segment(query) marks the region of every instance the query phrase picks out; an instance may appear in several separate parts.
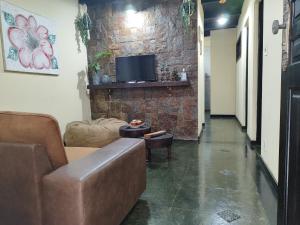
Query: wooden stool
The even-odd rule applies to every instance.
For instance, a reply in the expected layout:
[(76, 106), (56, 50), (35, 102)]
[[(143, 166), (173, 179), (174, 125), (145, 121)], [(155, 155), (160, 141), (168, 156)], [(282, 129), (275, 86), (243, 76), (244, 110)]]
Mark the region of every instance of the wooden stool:
[[(145, 135), (145, 140), (147, 152), (146, 153), (148, 162), (149, 161), (151, 161), (151, 149), (154, 148), (167, 148), (167, 155), (168, 160), (171, 159), (171, 148), (173, 141), (173, 135), (165, 132), (166, 131), (160, 131), (160, 132), (152, 133), (155, 135), (151, 136), (151, 134), (147, 135)], [(160, 133), (163, 134), (158, 136), (156, 135)]]

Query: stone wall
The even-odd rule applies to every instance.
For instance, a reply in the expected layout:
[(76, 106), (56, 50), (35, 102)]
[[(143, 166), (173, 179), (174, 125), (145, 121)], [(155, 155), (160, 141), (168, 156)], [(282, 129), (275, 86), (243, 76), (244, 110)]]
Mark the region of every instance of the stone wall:
[(94, 25), (91, 34), (91, 40), (89, 46), (89, 56), (93, 56), (96, 51), (107, 49), (111, 50), (115, 54), (110, 64), (109, 73), (115, 77), (115, 68), (114, 57), (144, 54), (156, 54), (156, 72), (160, 81), (160, 68), (162, 64), (167, 64), (171, 71), (175, 68), (180, 71), (185, 67), (192, 85), (188, 87), (131, 89), (115, 90), (109, 95), (107, 91), (98, 90), (91, 95), (91, 102), (93, 119), (103, 116), (110, 116), (118, 114), (127, 115), (129, 120), (134, 119), (141, 119), (152, 125), (153, 131), (164, 129), (171, 130), (177, 139), (196, 139), (198, 135), (197, 132), (197, 63), (197, 53), (196, 14), (192, 21), (193, 27), (192, 32), (185, 33), (179, 13), (180, 4), (183, 0), (148, 0), (144, 1), (136, 0), (130, 2), (138, 10), (137, 17), (145, 19), (141, 27), (127, 27), (126, 0), (104, 1), (95, 5), (89, 6), (89, 12)]
[(288, 0), (283, 0), (284, 4), (283, 23), (285, 23), (287, 25), (287, 29), (285, 29), (283, 30), (283, 34), (282, 53), (282, 70), (285, 72), (289, 63), (289, 41), (288, 43), (289, 38), (289, 34), (290, 18), (290, 13), (291, 13), (289, 5)]

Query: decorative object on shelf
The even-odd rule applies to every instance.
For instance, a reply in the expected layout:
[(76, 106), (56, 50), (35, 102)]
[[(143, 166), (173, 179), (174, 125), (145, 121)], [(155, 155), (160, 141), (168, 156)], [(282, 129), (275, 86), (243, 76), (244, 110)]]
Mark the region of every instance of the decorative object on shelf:
[(160, 80), (161, 82), (165, 81), (165, 64), (162, 64), (160, 68), (160, 74), (161, 72), (160, 76)]
[(160, 70), (161, 74), (160, 76), (160, 80), (161, 82), (168, 81), (172, 81), (172, 77), (173, 78), (169, 68), (168, 65), (162, 64)]
[(57, 75), (59, 74), (59, 64), (57, 52), (58, 45), (56, 41), (57, 37), (54, 23), (48, 19), (30, 12), (4, 1), (1, 1), (1, 24), (2, 32), (1, 32), (3, 47), (3, 57), (5, 70), (30, 73), (35, 73)]
[(176, 68), (172, 71), (172, 80), (175, 81), (179, 81), (180, 79), (179, 73), (178, 72)]
[[(106, 51), (101, 51), (96, 53), (94, 57), (89, 64), (88, 69), (89, 67), (89, 72), (93, 77), (93, 84), (99, 85), (101, 82), (104, 83), (111, 83), (111, 77), (108, 75), (102, 75), (102, 73), (106, 73), (110, 74), (109, 62), (112, 55), (112, 52), (105, 50)], [(99, 82), (98, 84), (95, 82), (98, 82), (98, 78), (97, 76), (99, 76)], [(101, 74), (100, 72), (101, 70)]]
[(187, 81), (187, 74), (185, 70), (185, 69), (184, 67), (181, 73), (181, 77), (180, 75), (181, 78), (181, 81)]
[(166, 77), (166, 81), (171, 81), (171, 74), (168, 66), (167, 68), (166, 66), (165, 71)]
[(88, 46), (88, 42), (90, 39), (90, 31), (92, 23), (87, 11), (87, 5), (85, 4), (81, 5), (80, 6), (79, 14), (77, 17), (75, 21), (76, 29), (79, 31), (81, 39), (85, 46)]
[(101, 80), (103, 84), (107, 84), (112, 83), (112, 80), (110, 76), (108, 75), (103, 75), (101, 79)]
[(192, 24), (191, 22), (191, 18), (196, 11), (196, 2), (195, 4), (194, 0), (183, 0), (183, 1), (180, 7), (180, 13), (182, 18), (184, 29), (185, 27), (185, 31), (188, 31), (190, 28)]
[(102, 75), (100, 71), (96, 72), (98, 73), (94, 73), (93, 77), (92, 75), (92, 80), (94, 85), (100, 85), (102, 81)]

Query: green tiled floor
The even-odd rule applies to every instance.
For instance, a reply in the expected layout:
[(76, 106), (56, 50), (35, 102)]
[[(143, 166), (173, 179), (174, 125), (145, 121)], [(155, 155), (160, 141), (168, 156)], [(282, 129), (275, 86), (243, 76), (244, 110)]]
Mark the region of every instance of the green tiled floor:
[[(239, 225), (275, 225), (274, 218), (277, 215), (275, 210), (265, 209), (262, 200), (264, 197), (261, 193), (266, 193), (271, 202), (276, 202), (275, 198), (272, 194), (267, 184), (261, 182), (263, 175), (258, 171), (255, 153), (246, 146), (245, 141), (245, 135), (240, 129), (236, 121), (232, 119), (215, 119), (206, 124), (206, 128), (201, 139), (201, 143), (184, 141), (176, 141), (173, 146), (173, 158), (169, 161), (166, 160), (166, 152), (161, 149), (154, 150), (152, 154), (152, 162), (148, 164), (147, 175), (147, 189), (131, 212), (125, 220), (122, 225), (224, 225), (228, 224)], [(239, 219), (229, 223), (217, 214), (225, 210), (229, 210), (241, 217)], [(272, 218), (269, 220), (267, 215)]]

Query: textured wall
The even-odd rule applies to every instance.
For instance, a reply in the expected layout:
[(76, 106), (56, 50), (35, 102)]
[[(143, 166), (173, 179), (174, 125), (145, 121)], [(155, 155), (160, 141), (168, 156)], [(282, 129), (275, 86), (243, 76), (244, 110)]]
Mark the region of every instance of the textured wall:
[[(89, 11), (91, 17), (94, 24), (89, 50), (89, 56), (92, 56), (96, 51), (106, 49), (112, 50), (115, 56), (123, 56), (145, 54), (156, 54), (156, 70), (159, 78), (161, 64), (168, 64), (171, 71), (176, 67), (179, 71), (186, 67), (192, 87), (160, 88), (142, 89), (114, 90), (110, 99), (106, 91), (97, 91), (91, 96), (92, 108), (92, 116), (96, 118), (106, 114), (115, 115), (121, 111), (127, 114), (129, 120), (136, 118), (145, 120), (152, 126), (153, 130), (168, 129), (174, 133), (176, 138), (183, 139), (197, 139), (197, 46), (196, 23), (196, 13), (193, 22), (193, 34), (185, 34), (179, 13), (179, 7), (182, 0), (162, 0), (132, 1), (133, 6), (139, 10), (137, 15), (141, 18), (144, 18), (144, 24), (139, 28), (126, 26), (127, 21), (126, 6), (126, 1), (122, 0), (118, 0), (113, 2), (109, 1), (98, 3), (98, 5), (90, 6)], [(115, 65), (113, 59), (110, 66), (110, 74), (115, 75)]]
[(283, 24), (284, 22), (287, 26), (287, 29), (283, 30), (283, 34), (282, 53), (282, 70), (285, 72), (289, 62), (289, 42), (288, 44), (289, 36), (290, 16), (290, 12), (291, 13), (289, 5), (288, 0), (283, 0), (284, 4), (284, 11)]

